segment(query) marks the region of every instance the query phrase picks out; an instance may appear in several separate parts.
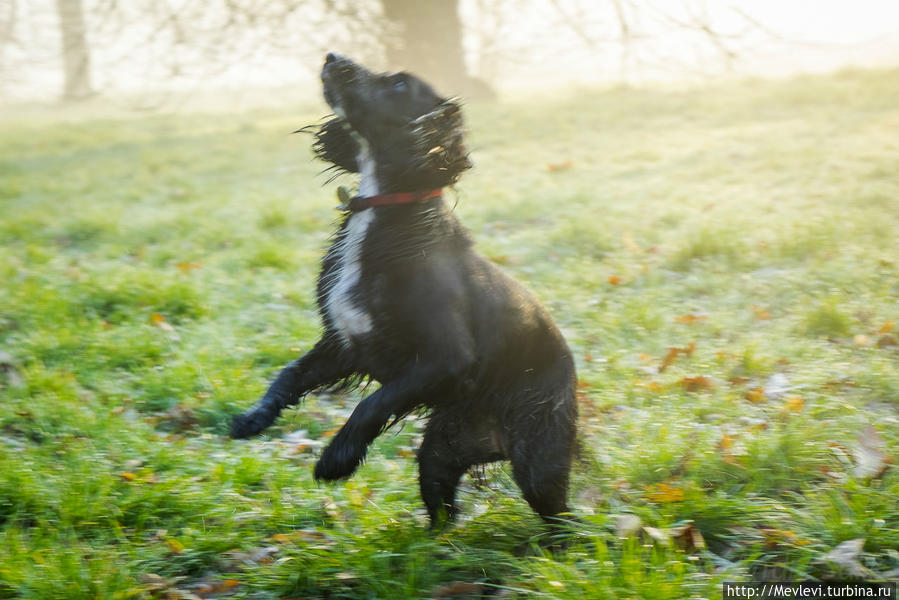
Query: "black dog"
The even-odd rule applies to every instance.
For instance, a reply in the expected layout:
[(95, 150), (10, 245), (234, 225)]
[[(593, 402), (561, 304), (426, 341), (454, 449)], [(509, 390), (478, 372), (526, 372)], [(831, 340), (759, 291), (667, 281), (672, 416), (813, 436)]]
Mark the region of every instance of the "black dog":
[(460, 106), (437, 95), (429, 85), (410, 74), (375, 74), (348, 59), (328, 53), (322, 72), (325, 99), (337, 115), (317, 130), (314, 148), (319, 156), (345, 170), (362, 174), (358, 195), (347, 203), (343, 220), (323, 263), (317, 289), (324, 334), (312, 350), (283, 369), (259, 403), (232, 421), (232, 437), (254, 436), (272, 423), (284, 407), (296, 404), (306, 392), (362, 376), (378, 381), (382, 387), (361, 401), (319, 459), (313, 476), (332, 481), (350, 476), (364, 459), (368, 445), (390, 425), (411, 412), (425, 408), (429, 419), (418, 456), (421, 494), (433, 524), (454, 516), (456, 488), (461, 477), (473, 465), (511, 459), (514, 477), (532, 508), (547, 521), (567, 511), (566, 497), (576, 440), (575, 368), (570, 351), (548, 313), (528, 291), (475, 251), (471, 237), (444, 202), (440, 188), (454, 183), (470, 164), (463, 142)]

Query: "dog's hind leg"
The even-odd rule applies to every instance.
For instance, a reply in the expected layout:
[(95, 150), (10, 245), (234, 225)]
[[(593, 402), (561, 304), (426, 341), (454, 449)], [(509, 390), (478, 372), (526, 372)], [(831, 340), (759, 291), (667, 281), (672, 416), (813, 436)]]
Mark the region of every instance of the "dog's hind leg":
[(418, 452), (420, 489), (422, 498), (428, 511), (432, 528), (446, 521), (453, 521), (457, 513), (456, 498), (457, 486), (463, 474), (472, 466), (504, 459), (498, 439), (489, 428), (449, 422), (435, 414), (429, 422), (420, 448)]
[(568, 512), (567, 497), (572, 456), (572, 443), (573, 431), (559, 431), (550, 429), (541, 434), (526, 438), (519, 438), (511, 453), (511, 460), (514, 478), (521, 490), (524, 498), (534, 510), (550, 525), (557, 525), (565, 520), (562, 514)]
[(243, 413), (233, 417), (230, 434), (234, 438), (245, 438), (257, 434), (272, 424), (284, 408), (298, 403), (300, 398), (309, 391), (322, 386), (334, 383), (352, 374), (353, 369), (349, 361), (333, 341), (322, 339), (307, 353), (299, 359), (288, 364), (280, 373), (260, 400), (252, 407)]

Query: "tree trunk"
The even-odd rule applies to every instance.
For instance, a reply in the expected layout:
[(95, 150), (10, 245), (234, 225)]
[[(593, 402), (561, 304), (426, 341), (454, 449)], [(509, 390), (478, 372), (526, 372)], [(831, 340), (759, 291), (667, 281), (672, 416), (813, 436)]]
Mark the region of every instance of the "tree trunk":
[(493, 92), (486, 83), (470, 76), (465, 65), (462, 41), (462, 26), (458, 11), (458, 0), (381, 0), (384, 14), (390, 26), (385, 31), (383, 43), (389, 68), (410, 70), (433, 84), (440, 93), (448, 95), (461, 95), (478, 98), (493, 97)]
[(63, 99), (67, 101), (83, 99), (93, 94), (90, 75), (90, 56), (86, 36), (84, 16), (82, 0), (56, 0), (57, 9), (59, 17), (61, 37), (61, 47), (65, 78), (64, 83)]

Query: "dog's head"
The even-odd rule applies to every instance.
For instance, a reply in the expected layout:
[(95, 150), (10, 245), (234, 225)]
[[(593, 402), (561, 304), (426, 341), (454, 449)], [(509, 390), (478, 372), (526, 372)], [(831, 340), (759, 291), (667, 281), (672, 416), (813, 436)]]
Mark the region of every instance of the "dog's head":
[(376, 74), (347, 58), (328, 53), (321, 75), (325, 100), (338, 116), (323, 125), (316, 134), (314, 149), (319, 157), (349, 171), (358, 172), (357, 158), (362, 144), (366, 144), (376, 164), (384, 192), (439, 188), (454, 183), (463, 171), (471, 166), (464, 143), (461, 109), (457, 102), (440, 96), (424, 81), (408, 73)]

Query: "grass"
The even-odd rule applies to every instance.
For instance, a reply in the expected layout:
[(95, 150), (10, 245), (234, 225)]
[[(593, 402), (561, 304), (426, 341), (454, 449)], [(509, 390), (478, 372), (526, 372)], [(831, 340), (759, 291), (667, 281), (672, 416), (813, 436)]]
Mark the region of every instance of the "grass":
[[(464, 483), (464, 520), (444, 532), (428, 533), (417, 490), (414, 455), (420, 428), (413, 420), (377, 441), (365, 466), (345, 485), (315, 485), (310, 476), (316, 453), (363, 393), (319, 394), (284, 416), (265, 438), (235, 442), (224, 437), (229, 416), (253, 402), (279, 367), (315, 343), (319, 332), (312, 287), (337, 204), (303, 138), (284, 134), (318, 118), (320, 109), (77, 120), (59, 116), (5, 122), (0, 138), (0, 393), (0, 598), (168, 598), (187, 591), (202, 597), (275, 598), (411, 598), (505, 588), (507, 597), (714, 598), (722, 580), (839, 576), (838, 567), (820, 558), (843, 541), (865, 538), (858, 562), (877, 575), (899, 568), (899, 471), (878, 457), (883, 473), (858, 472), (859, 433), (873, 424), (891, 456), (899, 446), (899, 352), (892, 324), (899, 321), (899, 109), (896, 71), (847, 72), (778, 82), (750, 81), (697, 90), (624, 89), (584, 92), (567, 99), (467, 107), (475, 168), (458, 186), (458, 211), (488, 256), (531, 286), (550, 308), (576, 353), (581, 383), (583, 456), (571, 491), (580, 536), (565, 553), (545, 552), (545, 531), (520, 498), (506, 467), (493, 465)], [(621, 532), (624, 514), (669, 536)]]

